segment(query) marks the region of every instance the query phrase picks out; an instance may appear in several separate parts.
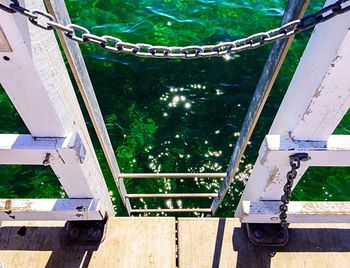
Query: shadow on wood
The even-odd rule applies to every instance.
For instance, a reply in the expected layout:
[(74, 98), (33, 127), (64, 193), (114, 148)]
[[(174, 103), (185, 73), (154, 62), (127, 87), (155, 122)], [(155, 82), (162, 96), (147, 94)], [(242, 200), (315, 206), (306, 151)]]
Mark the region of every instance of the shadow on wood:
[[(313, 262), (313, 267), (327, 267), (320, 257), (321, 255), (316, 253), (335, 253), (350, 252), (350, 229), (326, 228), (289, 228), (290, 238), (286, 246), (282, 247), (259, 247), (252, 244), (247, 240), (245, 225), (240, 228), (235, 228), (233, 234), (232, 240), (233, 250), (238, 252), (237, 259), (237, 263), (236, 267), (242, 268), (253, 267), (282, 267), (291, 265), (291, 261), (295, 264), (299, 263), (301, 267), (308, 267), (304, 264)], [(341, 262), (335, 261), (334, 264), (337, 267), (345, 267), (349, 262)], [(283, 265), (283, 261), (286, 263)]]
[(308, 267), (338, 267), (348, 268), (350, 261), (350, 224), (291, 224), (289, 241), (287, 245), (283, 247), (257, 247), (250, 243), (247, 237), (245, 229), (241, 227), (239, 219), (235, 218), (178, 218), (178, 245), (179, 267), (194, 267), (208, 268), (229, 267), (248, 268), (252, 267), (267, 268), (271, 267), (286, 268), (296, 267), (301, 268)]
[(109, 218), (107, 225), (106, 235), (104, 241), (97, 247), (84, 245), (80, 246), (74, 246), (65, 240), (65, 222), (56, 221), (26, 222), (3, 222), (0, 231), (0, 262), (6, 267), (21, 267), (34, 268), (45, 267), (49, 268), (54, 267), (67, 267), (71, 268), (82, 267), (116, 267), (120, 268), (139, 267), (145, 268), (164, 267), (175, 268), (176, 264), (175, 233), (175, 218), (171, 217), (119, 217), (117, 218)]
[[(32, 261), (32, 263), (27, 263), (28, 267), (36, 266), (40, 267), (88, 267), (93, 252), (97, 250), (99, 246), (72, 246), (66, 243), (65, 238), (65, 227), (21, 227), (17, 226), (11, 227), (6, 226), (0, 228), (0, 249), (1, 261), (5, 258), (11, 267), (21, 267), (23, 263), (22, 255), (26, 255), (28, 260)], [(47, 264), (42, 266), (42, 261), (47, 262)], [(47, 253), (45, 254), (38, 254), (38, 251)], [(50, 255), (48, 259), (48, 254)]]

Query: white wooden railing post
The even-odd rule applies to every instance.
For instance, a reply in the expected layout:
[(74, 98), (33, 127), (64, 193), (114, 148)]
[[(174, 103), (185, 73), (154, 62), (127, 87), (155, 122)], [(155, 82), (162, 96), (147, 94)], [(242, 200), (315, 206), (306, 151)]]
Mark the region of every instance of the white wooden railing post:
[[(307, 148), (300, 148), (304, 142), (311, 141), (324, 142), (325, 146), (311, 161), (303, 162), (294, 185), (295, 186), (309, 166), (325, 165), (325, 160), (331, 166), (350, 166), (350, 157), (344, 158), (349, 155), (350, 143), (348, 138), (336, 137), (331, 137), (331, 135), (343, 117), (350, 107), (350, 86), (349, 79), (350, 53), (350, 14), (344, 14), (316, 27), (311, 37), (270, 130), (269, 135), (262, 145), (260, 151), (249, 180), (243, 193), (238, 207), (236, 211), (236, 216), (244, 217), (242, 202), (247, 201), (272, 200), (279, 200), (283, 192), (283, 186), (286, 181), (286, 174), (289, 169), (287, 155), (300, 151), (308, 152)], [(273, 154), (272, 144), (279, 144), (276, 151), (285, 150), (286, 160), (276, 161), (283, 155), (275, 156), (276, 163), (266, 161), (266, 157)], [(330, 139), (341, 145), (336, 154), (327, 147)], [(327, 5), (335, 1), (326, 1)], [(266, 144), (270, 139), (270, 147)], [(295, 141), (298, 145), (291, 145)], [(292, 146), (287, 149), (286, 144)], [(310, 142), (308, 145), (310, 150)]]
[[(73, 135), (76, 141), (73, 146), (77, 150), (78, 154), (73, 154), (69, 151), (56, 148), (56, 155), (52, 155), (49, 160), (50, 164), (67, 194), (71, 198), (91, 198), (100, 200), (101, 206), (101, 211), (106, 211), (110, 216), (114, 216), (114, 210), (105, 181), (98, 162), (81, 110), (55, 37), (54, 32), (43, 30), (28, 24), (27, 20), (21, 16), (2, 12), (0, 18), (0, 82), (19, 113), (32, 136), (39, 137), (63, 138)], [(46, 10), (42, 1), (26, 0), (25, 4), (28, 9), (36, 8)], [(10, 1), (0, 0), (0, 2), (8, 5)]]

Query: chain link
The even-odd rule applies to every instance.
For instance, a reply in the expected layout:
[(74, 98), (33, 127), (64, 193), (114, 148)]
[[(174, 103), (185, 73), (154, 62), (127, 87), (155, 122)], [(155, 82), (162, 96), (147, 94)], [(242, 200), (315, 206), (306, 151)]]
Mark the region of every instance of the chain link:
[(116, 37), (106, 35), (102, 36), (91, 34), (89, 30), (79, 25), (73, 24), (64, 25), (59, 23), (52, 15), (44, 11), (35, 9), (29, 10), (19, 5), (18, 1), (14, 1), (10, 6), (0, 5), (0, 9), (9, 13), (18, 13), (27, 17), (32, 24), (43, 29), (61, 31), (69, 38), (77, 42), (84, 43), (93, 43), (110, 52), (117, 53), (126, 53), (133, 54), (139, 57), (152, 58), (183, 58), (188, 59), (223, 56), (229, 54), (257, 48), (278, 40), (284, 39), (309, 29), (336, 16), (344, 13), (350, 10), (349, 0), (340, 0), (332, 4), (323, 8), (317, 12), (306, 16), (299, 20), (295, 20), (287, 23), (278, 28), (265, 32), (257, 33), (248, 37), (233, 41), (220, 43), (215, 45), (203, 45), (205, 46), (192, 45), (183, 47), (171, 46), (161, 46), (148, 44), (138, 43), (137, 44), (125, 42)]
[(307, 153), (299, 153), (293, 155), (289, 157), (291, 170), (287, 172), (286, 179), (287, 177), (287, 181), (283, 188), (284, 193), (281, 197), (281, 201), (282, 203), (279, 208), (280, 212), (279, 219), (280, 217), (280, 222), (281, 226), (285, 229), (288, 228), (287, 216), (288, 206), (289, 201), (290, 201), (293, 183), (293, 182), (297, 175), (297, 171), (300, 167), (300, 162), (302, 161), (306, 161), (310, 159)]

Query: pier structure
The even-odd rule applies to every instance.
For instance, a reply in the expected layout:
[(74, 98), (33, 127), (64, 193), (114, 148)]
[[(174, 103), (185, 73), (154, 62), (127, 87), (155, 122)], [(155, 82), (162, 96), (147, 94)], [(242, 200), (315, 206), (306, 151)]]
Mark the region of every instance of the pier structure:
[[(280, 206), (292, 154), (307, 154), (306, 162), (301, 162), (293, 188), (309, 166), (350, 166), (350, 135), (333, 135), (334, 130), (350, 107), (350, 84), (347, 79), (350, 62), (350, 14), (344, 14), (317, 26), (314, 30), (270, 130), (262, 144), (254, 167), (236, 212), (236, 218), (115, 217), (115, 212), (73, 87), (54, 33), (32, 26), (25, 17), (0, 11), (0, 82), (27, 127), (29, 134), (0, 134), (0, 164), (42, 165), (52, 169), (67, 195), (68, 199), (0, 199), (0, 262), (6, 267), (231, 267), (346, 267), (350, 261), (350, 202), (288, 202), (289, 241), (286, 245), (260, 246), (252, 244), (247, 235), (249, 224), (279, 224), (281, 211)], [(242, 130), (242, 140), (236, 147), (227, 173), (203, 174), (125, 174), (120, 171), (104, 124), (102, 115), (78, 45), (60, 32), (58, 36), (108, 162), (123, 202), (129, 215), (153, 212), (199, 212), (213, 217), (230, 186), (245, 148), (292, 40), (274, 45), (261, 78), (271, 77), (267, 84), (258, 86)], [(190, 178), (201, 177), (224, 177), (219, 193), (199, 194), (188, 193), (150, 194), (138, 194), (128, 193), (123, 182), (125, 178), (146, 180), (159, 177)], [(211, 208), (185, 208), (180, 210), (152, 209), (145, 210), (132, 208), (130, 200), (134, 198), (159, 198), (163, 197), (176, 198), (196, 197), (201, 198), (214, 198)], [(28, 9), (48, 10), (60, 23), (70, 23), (68, 13), (62, 1), (40, 1), (27, 0), (19, 2)], [(308, 1), (289, 1), (290, 13), (285, 13), (285, 18), (292, 14), (298, 19), (304, 12)], [(9, 6), (13, 1), (0, 0), (0, 5)], [(84, 238), (77, 237), (80, 231)], [(327, 5), (335, 1), (326, 1)]]

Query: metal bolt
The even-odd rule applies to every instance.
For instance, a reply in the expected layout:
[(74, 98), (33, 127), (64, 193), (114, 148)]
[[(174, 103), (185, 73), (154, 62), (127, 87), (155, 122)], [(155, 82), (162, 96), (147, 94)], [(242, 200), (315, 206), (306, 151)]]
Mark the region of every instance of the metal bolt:
[(262, 238), (263, 236), (263, 232), (259, 229), (255, 229), (253, 233), (256, 238)]

